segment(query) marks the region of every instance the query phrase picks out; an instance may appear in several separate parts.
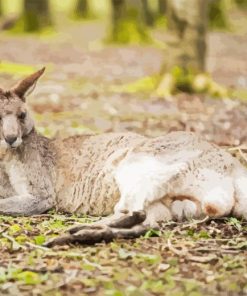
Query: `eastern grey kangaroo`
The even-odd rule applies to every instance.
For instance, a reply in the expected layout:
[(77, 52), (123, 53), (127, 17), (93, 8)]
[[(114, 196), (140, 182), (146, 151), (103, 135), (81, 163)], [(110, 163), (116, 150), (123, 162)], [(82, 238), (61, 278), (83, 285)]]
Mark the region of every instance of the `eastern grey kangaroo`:
[(247, 219), (247, 171), (238, 160), (222, 149), (189, 132), (175, 132), (156, 138), (149, 138), (133, 133), (107, 133), (100, 135), (83, 135), (60, 139), (49, 139), (37, 133), (25, 103), (27, 94), (33, 89), (38, 79), (44, 73), (44, 68), (25, 79), (8, 91), (0, 89), (0, 213), (8, 215), (29, 215), (40, 214), (54, 207), (59, 211), (100, 216), (114, 215), (98, 223), (88, 226), (76, 226), (67, 236), (68, 241), (98, 241), (102, 239), (140, 235), (147, 227), (155, 227), (159, 221), (174, 219), (179, 220), (204, 216), (219, 217), (230, 214)]

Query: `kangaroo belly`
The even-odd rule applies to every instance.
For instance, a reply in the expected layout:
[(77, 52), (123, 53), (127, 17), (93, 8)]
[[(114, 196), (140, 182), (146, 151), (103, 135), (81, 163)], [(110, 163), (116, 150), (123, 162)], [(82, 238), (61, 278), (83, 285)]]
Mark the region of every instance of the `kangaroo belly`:
[(69, 165), (69, 170), (63, 170), (63, 174), (60, 174), (57, 180), (57, 184), (58, 188), (57, 193), (57, 208), (62, 211), (66, 211), (71, 213), (86, 214), (99, 216), (104, 215), (108, 215), (113, 212), (114, 207), (119, 198), (119, 191), (114, 176), (114, 167), (109, 158), (103, 162), (102, 160), (100, 168), (98, 162), (89, 161), (85, 169), (79, 158), (78, 160)]
[[(66, 141), (73, 141), (73, 143), (59, 143), (59, 147), (57, 155), (57, 172), (56, 189), (57, 195), (56, 199), (57, 209), (63, 211), (93, 215), (108, 215), (113, 212), (113, 208), (119, 199), (120, 195), (118, 187), (115, 180), (115, 170), (118, 164), (135, 145), (146, 140), (145, 137), (130, 133), (103, 134), (105, 135), (92, 136), (84, 141), (80, 138), (76, 138), (66, 139)], [(69, 146), (74, 148), (68, 153), (64, 146)]]
[(63, 187), (57, 194), (57, 209), (60, 211), (72, 213), (83, 214), (87, 214), (95, 216), (103, 216), (108, 215), (112, 213), (114, 208), (120, 197), (119, 191), (114, 179), (108, 177), (98, 175), (97, 178), (90, 177), (78, 181)]

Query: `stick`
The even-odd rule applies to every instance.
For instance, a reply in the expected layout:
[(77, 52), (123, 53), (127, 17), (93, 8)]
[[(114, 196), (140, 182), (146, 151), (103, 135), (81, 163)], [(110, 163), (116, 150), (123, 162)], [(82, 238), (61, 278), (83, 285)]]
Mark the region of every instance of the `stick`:
[(26, 242), (27, 245), (33, 248), (39, 249), (45, 251), (50, 251), (50, 249), (39, 245), (36, 245), (30, 242)]
[(179, 250), (174, 247), (171, 242), (170, 238), (167, 239), (167, 244), (170, 251), (171, 251), (175, 254), (179, 256), (184, 256), (188, 254), (188, 251), (184, 249), (185, 250)]
[(208, 221), (209, 220), (211, 219), (209, 218), (211, 217), (207, 216), (201, 220), (196, 220), (191, 223), (183, 225), (182, 228), (182, 229), (195, 226), (200, 224), (204, 224), (203, 223)]
[(6, 238), (10, 241), (11, 241), (13, 246), (15, 245), (16, 248), (20, 249), (20, 248), (24, 250), (26, 250), (26, 247), (22, 245), (21, 245), (17, 242), (16, 242), (14, 238), (10, 236), (5, 233), (2, 233), (2, 236)]

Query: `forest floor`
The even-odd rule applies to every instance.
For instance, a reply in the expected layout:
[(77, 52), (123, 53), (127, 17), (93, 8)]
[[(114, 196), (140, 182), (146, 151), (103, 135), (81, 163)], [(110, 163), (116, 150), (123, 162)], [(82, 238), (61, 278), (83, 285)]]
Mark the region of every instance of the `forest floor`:
[[(207, 222), (169, 223), (158, 233), (149, 233), (144, 237), (129, 241), (118, 240), (108, 244), (99, 244), (95, 246), (68, 246), (46, 249), (41, 246), (44, 241), (62, 232), (67, 228), (77, 222), (92, 222), (92, 218), (51, 213), (30, 218), (15, 218), (0, 216), (0, 295), (170, 295), (199, 295), (247, 295), (247, 223), (231, 217)], [(171, 100), (156, 97), (145, 91), (141, 92), (126, 91), (123, 86), (138, 79), (158, 73), (164, 57), (162, 49), (151, 46), (105, 47), (94, 41), (101, 33), (100, 27), (90, 22), (85, 25), (74, 25), (63, 35), (41, 38), (30, 36), (1, 35), (0, 58), (0, 73), (2, 86), (9, 86), (32, 70), (32, 65), (38, 66), (47, 65), (47, 71), (28, 101), (32, 110), (39, 131), (48, 136), (63, 136), (93, 132), (97, 133), (112, 131), (133, 131), (150, 136), (157, 136), (173, 130), (181, 130), (194, 131), (204, 135), (206, 139), (227, 147), (247, 145), (246, 125), (247, 121), (247, 106), (242, 95), (238, 98), (215, 99), (205, 95), (191, 95), (180, 93)], [(218, 82), (235, 89), (237, 94), (246, 94), (247, 84), (247, 36), (221, 32), (216, 32), (209, 35), (208, 68), (211, 74)], [(245, 162), (245, 147), (236, 150), (238, 155)]]

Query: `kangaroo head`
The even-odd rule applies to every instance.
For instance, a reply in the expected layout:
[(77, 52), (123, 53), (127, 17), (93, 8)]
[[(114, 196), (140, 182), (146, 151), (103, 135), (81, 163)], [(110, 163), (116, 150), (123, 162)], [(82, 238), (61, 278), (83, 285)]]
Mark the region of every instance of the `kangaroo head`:
[(7, 91), (0, 89), (0, 147), (5, 149), (8, 148), (16, 148), (20, 146), (23, 138), (29, 134), (34, 128), (34, 123), (28, 112), (26, 104), (26, 97), (35, 87), (36, 82), (43, 73), (45, 69), (45, 67), (24, 79), (11, 89)]

